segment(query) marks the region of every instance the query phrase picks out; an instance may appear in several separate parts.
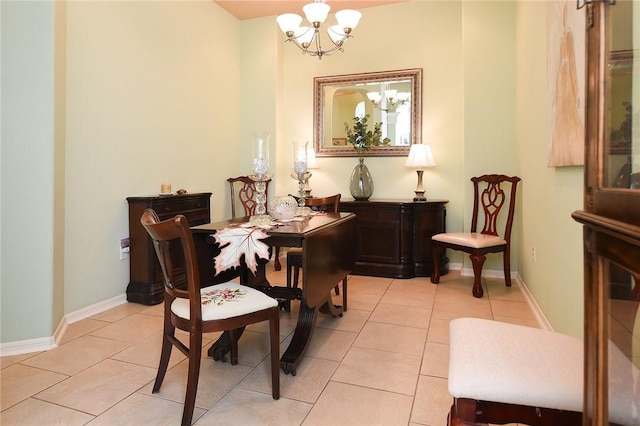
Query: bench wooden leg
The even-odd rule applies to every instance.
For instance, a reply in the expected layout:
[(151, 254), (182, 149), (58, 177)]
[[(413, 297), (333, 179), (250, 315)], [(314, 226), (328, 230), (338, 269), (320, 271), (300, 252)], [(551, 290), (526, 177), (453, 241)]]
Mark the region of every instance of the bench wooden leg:
[(477, 401), (472, 399), (460, 398), (454, 398), (449, 418), (449, 426), (474, 426), (478, 423), (476, 421), (477, 407)]

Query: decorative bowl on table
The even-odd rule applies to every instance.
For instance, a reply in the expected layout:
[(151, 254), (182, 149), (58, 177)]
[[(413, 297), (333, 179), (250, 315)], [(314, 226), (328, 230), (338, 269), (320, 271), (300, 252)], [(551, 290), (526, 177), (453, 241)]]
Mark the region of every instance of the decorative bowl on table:
[(294, 218), (298, 205), (296, 201), (293, 197), (289, 196), (280, 196), (275, 198), (270, 202), (269, 207), (269, 213), (274, 219), (279, 220), (290, 220)]

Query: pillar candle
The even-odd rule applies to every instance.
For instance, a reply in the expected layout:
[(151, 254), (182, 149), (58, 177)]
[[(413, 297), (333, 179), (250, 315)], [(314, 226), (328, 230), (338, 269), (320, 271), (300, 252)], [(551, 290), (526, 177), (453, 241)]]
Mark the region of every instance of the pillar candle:
[(163, 194), (168, 194), (172, 192), (171, 185), (171, 183), (169, 182), (161, 182), (161, 191), (159, 191)]

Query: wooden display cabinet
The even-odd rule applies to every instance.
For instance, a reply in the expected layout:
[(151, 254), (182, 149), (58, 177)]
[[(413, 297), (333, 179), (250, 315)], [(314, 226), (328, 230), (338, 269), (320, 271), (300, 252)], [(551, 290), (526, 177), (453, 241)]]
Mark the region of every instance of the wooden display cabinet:
[[(623, 126), (626, 143), (620, 151), (616, 117), (611, 116), (615, 107), (639, 99), (637, 80), (637, 66), (634, 62), (631, 43), (635, 30), (635, 2), (619, 2), (601, 1), (588, 4), (586, 8), (587, 32), (587, 81), (584, 210), (574, 212), (572, 217), (583, 225), (584, 253), (584, 307), (585, 313), (584, 336), (584, 388), (583, 425), (640, 424), (640, 318), (638, 314), (640, 303), (640, 176), (640, 164), (634, 160), (640, 152), (639, 138), (633, 133), (638, 131), (636, 112), (629, 120), (631, 127)], [(612, 46), (623, 49), (628, 63), (620, 65), (620, 55), (609, 50)], [(620, 153), (627, 163), (620, 169)], [(619, 169), (624, 176), (615, 175)]]

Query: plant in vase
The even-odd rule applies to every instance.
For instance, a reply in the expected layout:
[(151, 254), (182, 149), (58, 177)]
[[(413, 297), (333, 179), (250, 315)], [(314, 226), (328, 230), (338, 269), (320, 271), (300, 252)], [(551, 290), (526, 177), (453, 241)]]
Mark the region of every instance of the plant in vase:
[(368, 130), (368, 122), (369, 116), (368, 114), (363, 117), (354, 117), (354, 123), (352, 127), (345, 123), (345, 129), (347, 140), (355, 149), (359, 157), (359, 163), (354, 169), (351, 175), (350, 182), (350, 193), (355, 200), (368, 200), (372, 195), (374, 186), (371, 175), (367, 167), (364, 163), (364, 153), (370, 150), (372, 146), (378, 146), (382, 143), (381, 140), (382, 135), (380, 122), (374, 124), (373, 130)]

